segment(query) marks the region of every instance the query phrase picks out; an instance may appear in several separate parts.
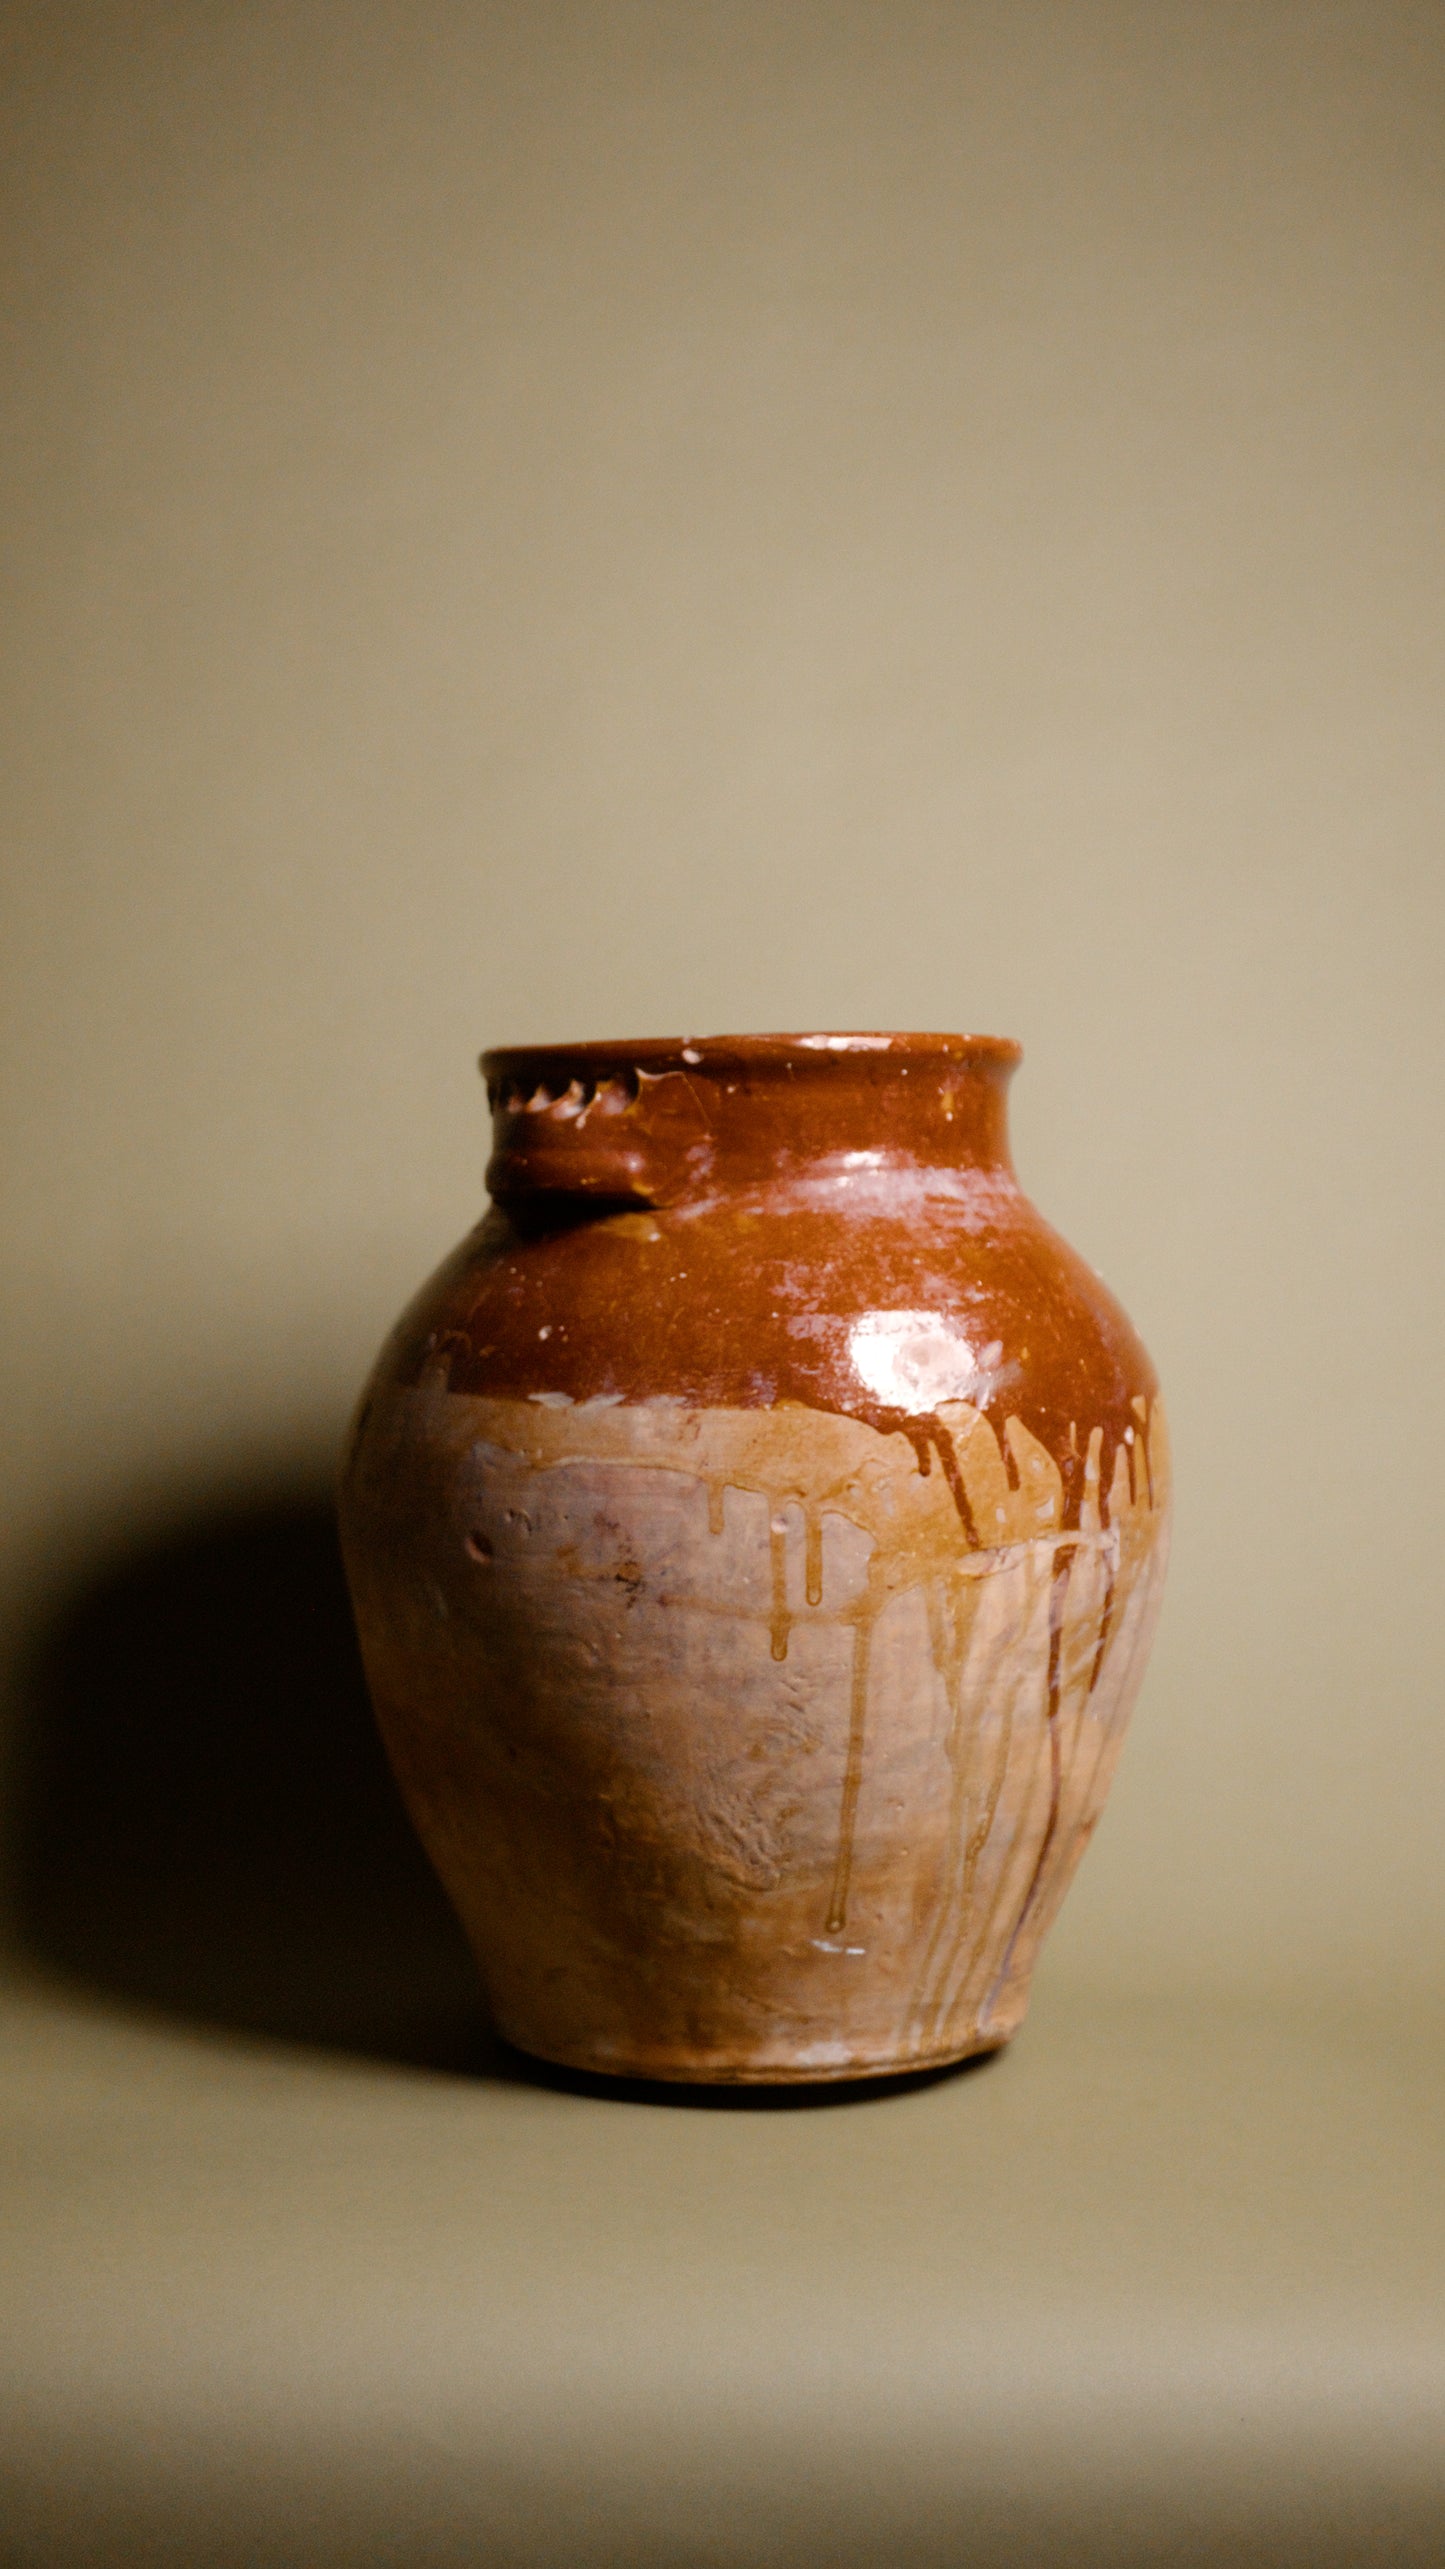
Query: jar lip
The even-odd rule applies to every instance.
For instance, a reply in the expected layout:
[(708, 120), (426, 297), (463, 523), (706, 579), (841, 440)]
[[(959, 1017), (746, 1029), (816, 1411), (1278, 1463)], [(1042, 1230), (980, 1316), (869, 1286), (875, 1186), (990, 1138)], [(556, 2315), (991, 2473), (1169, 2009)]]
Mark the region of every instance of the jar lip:
[(929, 1061), (1013, 1070), (1022, 1058), (1022, 1046), (1011, 1038), (977, 1034), (874, 1031), (757, 1034), (588, 1040), (573, 1043), (524, 1045), (490, 1049), (481, 1056), (481, 1070), (487, 1079), (543, 1081), (561, 1069), (597, 1076), (634, 1070), (652, 1075), (697, 1069), (796, 1072), (852, 1062), (894, 1060), (904, 1065)]

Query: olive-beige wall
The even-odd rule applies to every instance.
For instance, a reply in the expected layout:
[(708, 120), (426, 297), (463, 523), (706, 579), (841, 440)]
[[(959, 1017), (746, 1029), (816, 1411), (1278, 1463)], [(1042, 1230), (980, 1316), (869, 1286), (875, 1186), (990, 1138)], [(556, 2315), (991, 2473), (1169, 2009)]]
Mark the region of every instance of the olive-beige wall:
[(1055, 1981), (1314, 1986), (1345, 2008), (1445, 1974), (1442, 1484), (1442, 768), (1445, 764), (1445, 15), (1397, 0), (786, 0), (93, 4), (7, 10), (0, 49), (11, 317), (5, 373), (4, 1594), (12, 1634), (117, 1539), (327, 1461), (353, 1390), (394, 1308), (477, 1213), (485, 1135), (473, 1057), (483, 1040), (811, 1026), (984, 1028), (1022, 1037), (1015, 1147), (1028, 1189), (1119, 1290), (1155, 1353), (1173, 1409), (1180, 1497), (1173, 1593), (1114, 1804), (1045, 1964)]

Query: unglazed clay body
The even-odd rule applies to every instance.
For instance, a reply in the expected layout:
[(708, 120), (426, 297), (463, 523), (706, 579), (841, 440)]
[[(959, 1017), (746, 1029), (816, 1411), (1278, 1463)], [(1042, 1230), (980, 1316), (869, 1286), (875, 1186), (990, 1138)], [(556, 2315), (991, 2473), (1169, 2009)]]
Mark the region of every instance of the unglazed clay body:
[(1019, 1191), (1008, 1154), (1004, 1094), (1018, 1048), (991, 1038), (870, 1034), (585, 1044), (486, 1056), (496, 1131), (489, 1214), (398, 1324), (363, 1398), (343, 1483), (343, 1538), (368, 1676), (384, 1737), (415, 1822), (472, 1939), (498, 2028), (523, 2049), (588, 2070), (682, 2080), (833, 2080), (897, 2072), (999, 2046), (1022, 2020), (1034, 1960), (1102, 1807), (1156, 1617), (1168, 1538), (1168, 1441), (1153, 1368), (1118, 1305)]

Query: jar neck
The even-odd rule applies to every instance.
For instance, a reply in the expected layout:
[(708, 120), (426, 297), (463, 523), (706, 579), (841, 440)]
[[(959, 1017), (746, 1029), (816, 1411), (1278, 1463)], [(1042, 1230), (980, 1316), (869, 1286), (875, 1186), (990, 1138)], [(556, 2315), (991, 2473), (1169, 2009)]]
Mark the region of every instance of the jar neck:
[(488, 1190), (503, 1205), (539, 1195), (656, 1207), (808, 1173), (828, 1160), (859, 1169), (899, 1166), (1010, 1171), (1006, 1087), (1020, 1056), (1018, 1046), (998, 1038), (898, 1034), (705, 1038), (509, 1049), (482, 1056), (495, 1127)]

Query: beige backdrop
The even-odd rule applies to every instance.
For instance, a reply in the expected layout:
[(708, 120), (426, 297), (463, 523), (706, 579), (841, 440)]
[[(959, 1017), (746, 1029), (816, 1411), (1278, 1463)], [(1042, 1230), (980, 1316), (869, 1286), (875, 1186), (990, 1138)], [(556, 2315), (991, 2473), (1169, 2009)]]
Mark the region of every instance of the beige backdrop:
[(512, 6), (96, 3), (6, 12), (3, 58), (12, 326), (6, 384), (5, 1503), (12, 1623), (115, 1537), (324, 1455), (392, 1311), (478, 1209), (484, 1040), (800, 1026), (973, 1027), (1023, 1038), (1015, 1139), (1024, 1183), (1118, 1289), (1157, 1356), (1173, 1407), (1181, 1498), (1172, 1598), (1115, 1802), (1045, 1965), (1055, 1985), (1315, 1985), (1353, 2010), (1391, 1983), (1443, 1978), (1440, 1482), (1442, 443), (1445, 420), (1445, 21), (1409, 0), (997, 0)]

